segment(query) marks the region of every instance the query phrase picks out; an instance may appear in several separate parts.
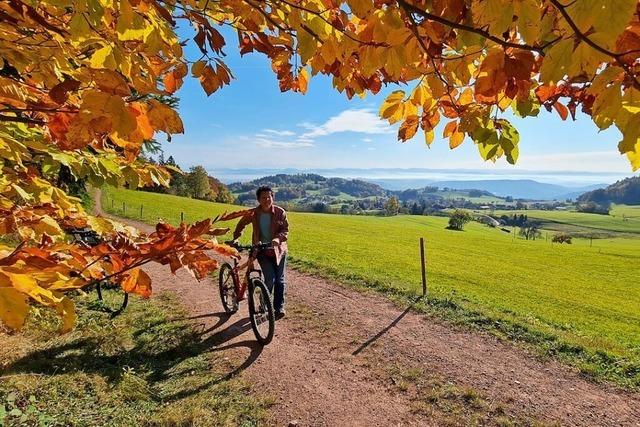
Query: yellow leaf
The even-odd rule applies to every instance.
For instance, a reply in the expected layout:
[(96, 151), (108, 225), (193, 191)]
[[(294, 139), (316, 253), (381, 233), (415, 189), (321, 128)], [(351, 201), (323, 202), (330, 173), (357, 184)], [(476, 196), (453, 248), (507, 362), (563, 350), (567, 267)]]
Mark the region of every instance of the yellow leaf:
[(302, 94), (303, 92), (303, 94), (307, 92), (309, 77), (309, 76), (307, 71), (305, 67), (301, 68), (298, 74), (299, 89)]
[(0, 285), (6, 285), (8, 284), (20, 292), (29, 296), (41, 304), (50, 306), (58, 303), (62, 300), (57, 297), (50, 291), (39, 286), (36, 280), (30, 274), (21, 274), (0, 270)]
[(347, 4), (354, 15), (361, 19), (366, 19), (369, 15), (373, 8), (373, 4), (371, 0), (347, 0)]
[(423, 84), (419, 84), (412, 93), (411, 97), (411, 101), (414, 105), (419, 106), (425, 106), (428, 100), (432, 99), (427, 89)]
[(540, 2), (537, 0), (519, 0), (514, 3), (514, 13), (517, 17), (517, 22), (518, 30), (524, 41), (530, 44), (535, 44), (539, 37), (540, 31), (541, 17)]
[(91, 229), (100, 235), (109, 234), (114, 232), (114, 226), (112, 221), (106, 218), (102, 217), (88, 216), (87, 223)]
[(564, 77), (568, 72), (572, 63), (572, 59), (574, 42), (572, 38), (568, 39), (562, 40), (553, 45), (544, 58), (540, 73), (540, 79), (542, 83), (556, 82), (564, 78)]
[(594, 28), (596, 32), (601, 34), (605, 37), (602, 41), (608, 42), (606, 47), (610, 47), (614, 46), (616, 40), (629, 24), (633, 18), (638, 4), (638, 0), (594, 0), (587, 2), (583, 0), (582, 3), (590, 3), (594, 5), (590, 11), (594, 18)]
[(113, 70), (117, 69), (117, 64), (114, 56), (112, 47), (109, 45), (107, 45), (95, 51), (91, 57), (90, 61), (92, 68), (105, 68)]
[(391, 93), (385, 100), (380, 107), (379, 114), (381, 118), (386, 119), (390, 118), (396, 113), (402, 102), (405, 96), (405, 92), (400, 90)]
[(508, 30), (511, 25), (514, 11), (512, 0), (485, 0), (483, 1), (473, 1), (471, 4), (471, 10), (475, 25), (481, 28), (488, 26), (491, 34), (496, 35), (501, 34)]
[(0, 320), (8, 327), (13, 330), (20, 330), (23, 326), (30, 309), (27, 296), (13, 288), (7, 287), (0, 287)]
[(315, 53), (317, 48), (317, 40), (306, 30), (302, 29), (297, 32), (298, 45), (298, 49), (301, 59), (302, 64), (306, 64), (309, 60)]
[(574, 51), (571, 64), (567, 71), (568, 76), (578, 76), (584, 73), (588, 78), (594, 75), (600, 63), (606, 60), (606, 56), (588, 45), (584, 42), (580, 42)]
[(76, 316), (75, 307), (73, 301), (66, 297), (62, 297), (61, 301), (56, 307), (57, 313), (61, 316), (62, 322), (60, 333), (66, 333), (72, 330), (75, 324), (76, 320)]
[(429, 129), (431, 130), (425, 130), (424, 135), (425, 133), (425, 141), (427, 145), (427, 146), (431, 147), (430, 146), (433, 142), (434, 141), (435, 133), (433, 129)]

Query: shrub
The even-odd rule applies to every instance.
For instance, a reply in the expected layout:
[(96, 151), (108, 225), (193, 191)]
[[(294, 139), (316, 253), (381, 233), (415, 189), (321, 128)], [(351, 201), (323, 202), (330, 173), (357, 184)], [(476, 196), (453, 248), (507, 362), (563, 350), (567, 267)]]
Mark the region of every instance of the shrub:
[(565, 233), (558, 233), (553, 236), (552, 240), (553, 241), (551, 242), (563, 244), (562, 243), (572, 244), (572, 240), (571, 236)]
[(448, 229), (462, 231), (465, 224), (469, 222), (472, 218), (469, 212), (461, 209), (456, 209), (450, 216), (448, 227)]

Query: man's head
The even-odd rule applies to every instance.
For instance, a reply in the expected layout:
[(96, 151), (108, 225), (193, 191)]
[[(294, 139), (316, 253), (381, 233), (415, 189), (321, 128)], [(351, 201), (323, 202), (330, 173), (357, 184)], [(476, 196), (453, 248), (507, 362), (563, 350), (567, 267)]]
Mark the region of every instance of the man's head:
[(256, 197), (262, 209), (265, 210), (271, 209), (274, 199), (273, 194), (273, 190), (268, 186), (260, 186), (256, 191)]

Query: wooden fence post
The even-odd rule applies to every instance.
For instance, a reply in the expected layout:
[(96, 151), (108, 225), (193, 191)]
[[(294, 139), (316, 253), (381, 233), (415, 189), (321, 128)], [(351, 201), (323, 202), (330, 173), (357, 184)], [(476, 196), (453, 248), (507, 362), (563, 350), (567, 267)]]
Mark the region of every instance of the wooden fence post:
[(424, 238), (420, 237), (420, 247), (421, 265), (422, 283), (423, 293), (423, 297), (427, 295), (427, 289), (426, 266), (425, 252), (424, 243)]
[(143, 217), (143, 204), (141, 204), (140, 207), (140, 219), (144, 218)]
[(127, 214), (126, 213), (126, 204), (124, 200), (123, 202), (123, 215)]
[(181, 223), (184, 222), (184, 212), (181, 212), (180, 217), (181, 215)]

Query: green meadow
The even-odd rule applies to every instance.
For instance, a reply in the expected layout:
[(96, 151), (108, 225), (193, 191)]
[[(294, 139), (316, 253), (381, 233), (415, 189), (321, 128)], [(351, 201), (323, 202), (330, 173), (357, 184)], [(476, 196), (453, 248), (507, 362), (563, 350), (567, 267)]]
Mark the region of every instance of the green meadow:
[(541, 220), (545, 228), (554, 229), (553, 224), (573, 226), (575, 228), (581, 228), (595, 232), (616, 232), (640, 234), (640, 206), (634, 206), (614, 205), (609, 215), (602, 215), (572, 211), (522, 210), (507, 210), (503, 211), (499, 210), (494, 211), (494, 215), (502, 215), (525, 214), (531, 219)]
[[(291, 212), (290, 217), (290, 260), (295, 267), (360, 287), (375, 289), (398, 301), (408, 301), (410, 297), (422, 293), (418, 239), (424, 236), (426, 243), (429, 298), (415, 307), (458, 323), (488, 331), (500, 337), (535, 347), (541, 354), (553, 356), (579, 367), (584, 372), (598, 378), (607, 378), (627, 388), (640, 389), (640, 287), (637, 282), (640, 271), (640, 238), (615, 238), (594, 240), (574, 239), (573, 245), (557, 245), (543, 239), (527, 241), (508, 233), (473, 222), (468, 224), (463, 232), (446, 230), (447, 218), (403, 215), (392, 217), (348, 216)], [(107, 212), (139, 219), (142, 205), (142, 220), (153, 223), (162, 218), (173, 224), (179, 222), (181, 211), (188, 222), (234, 210), (238, 207), (165, 195), (120, 189), (104, 188), (102, 203)], [(615, 218), (572, 212), (550, 212), (555, 218), (571, 223), (630, 233), (640, 233), (640, 218), (623, 222), (621, 212), (628, 216), (640, 211), (627, 207), (617, 207)], [(533, 211), (525, 211), (531, 218)]]

